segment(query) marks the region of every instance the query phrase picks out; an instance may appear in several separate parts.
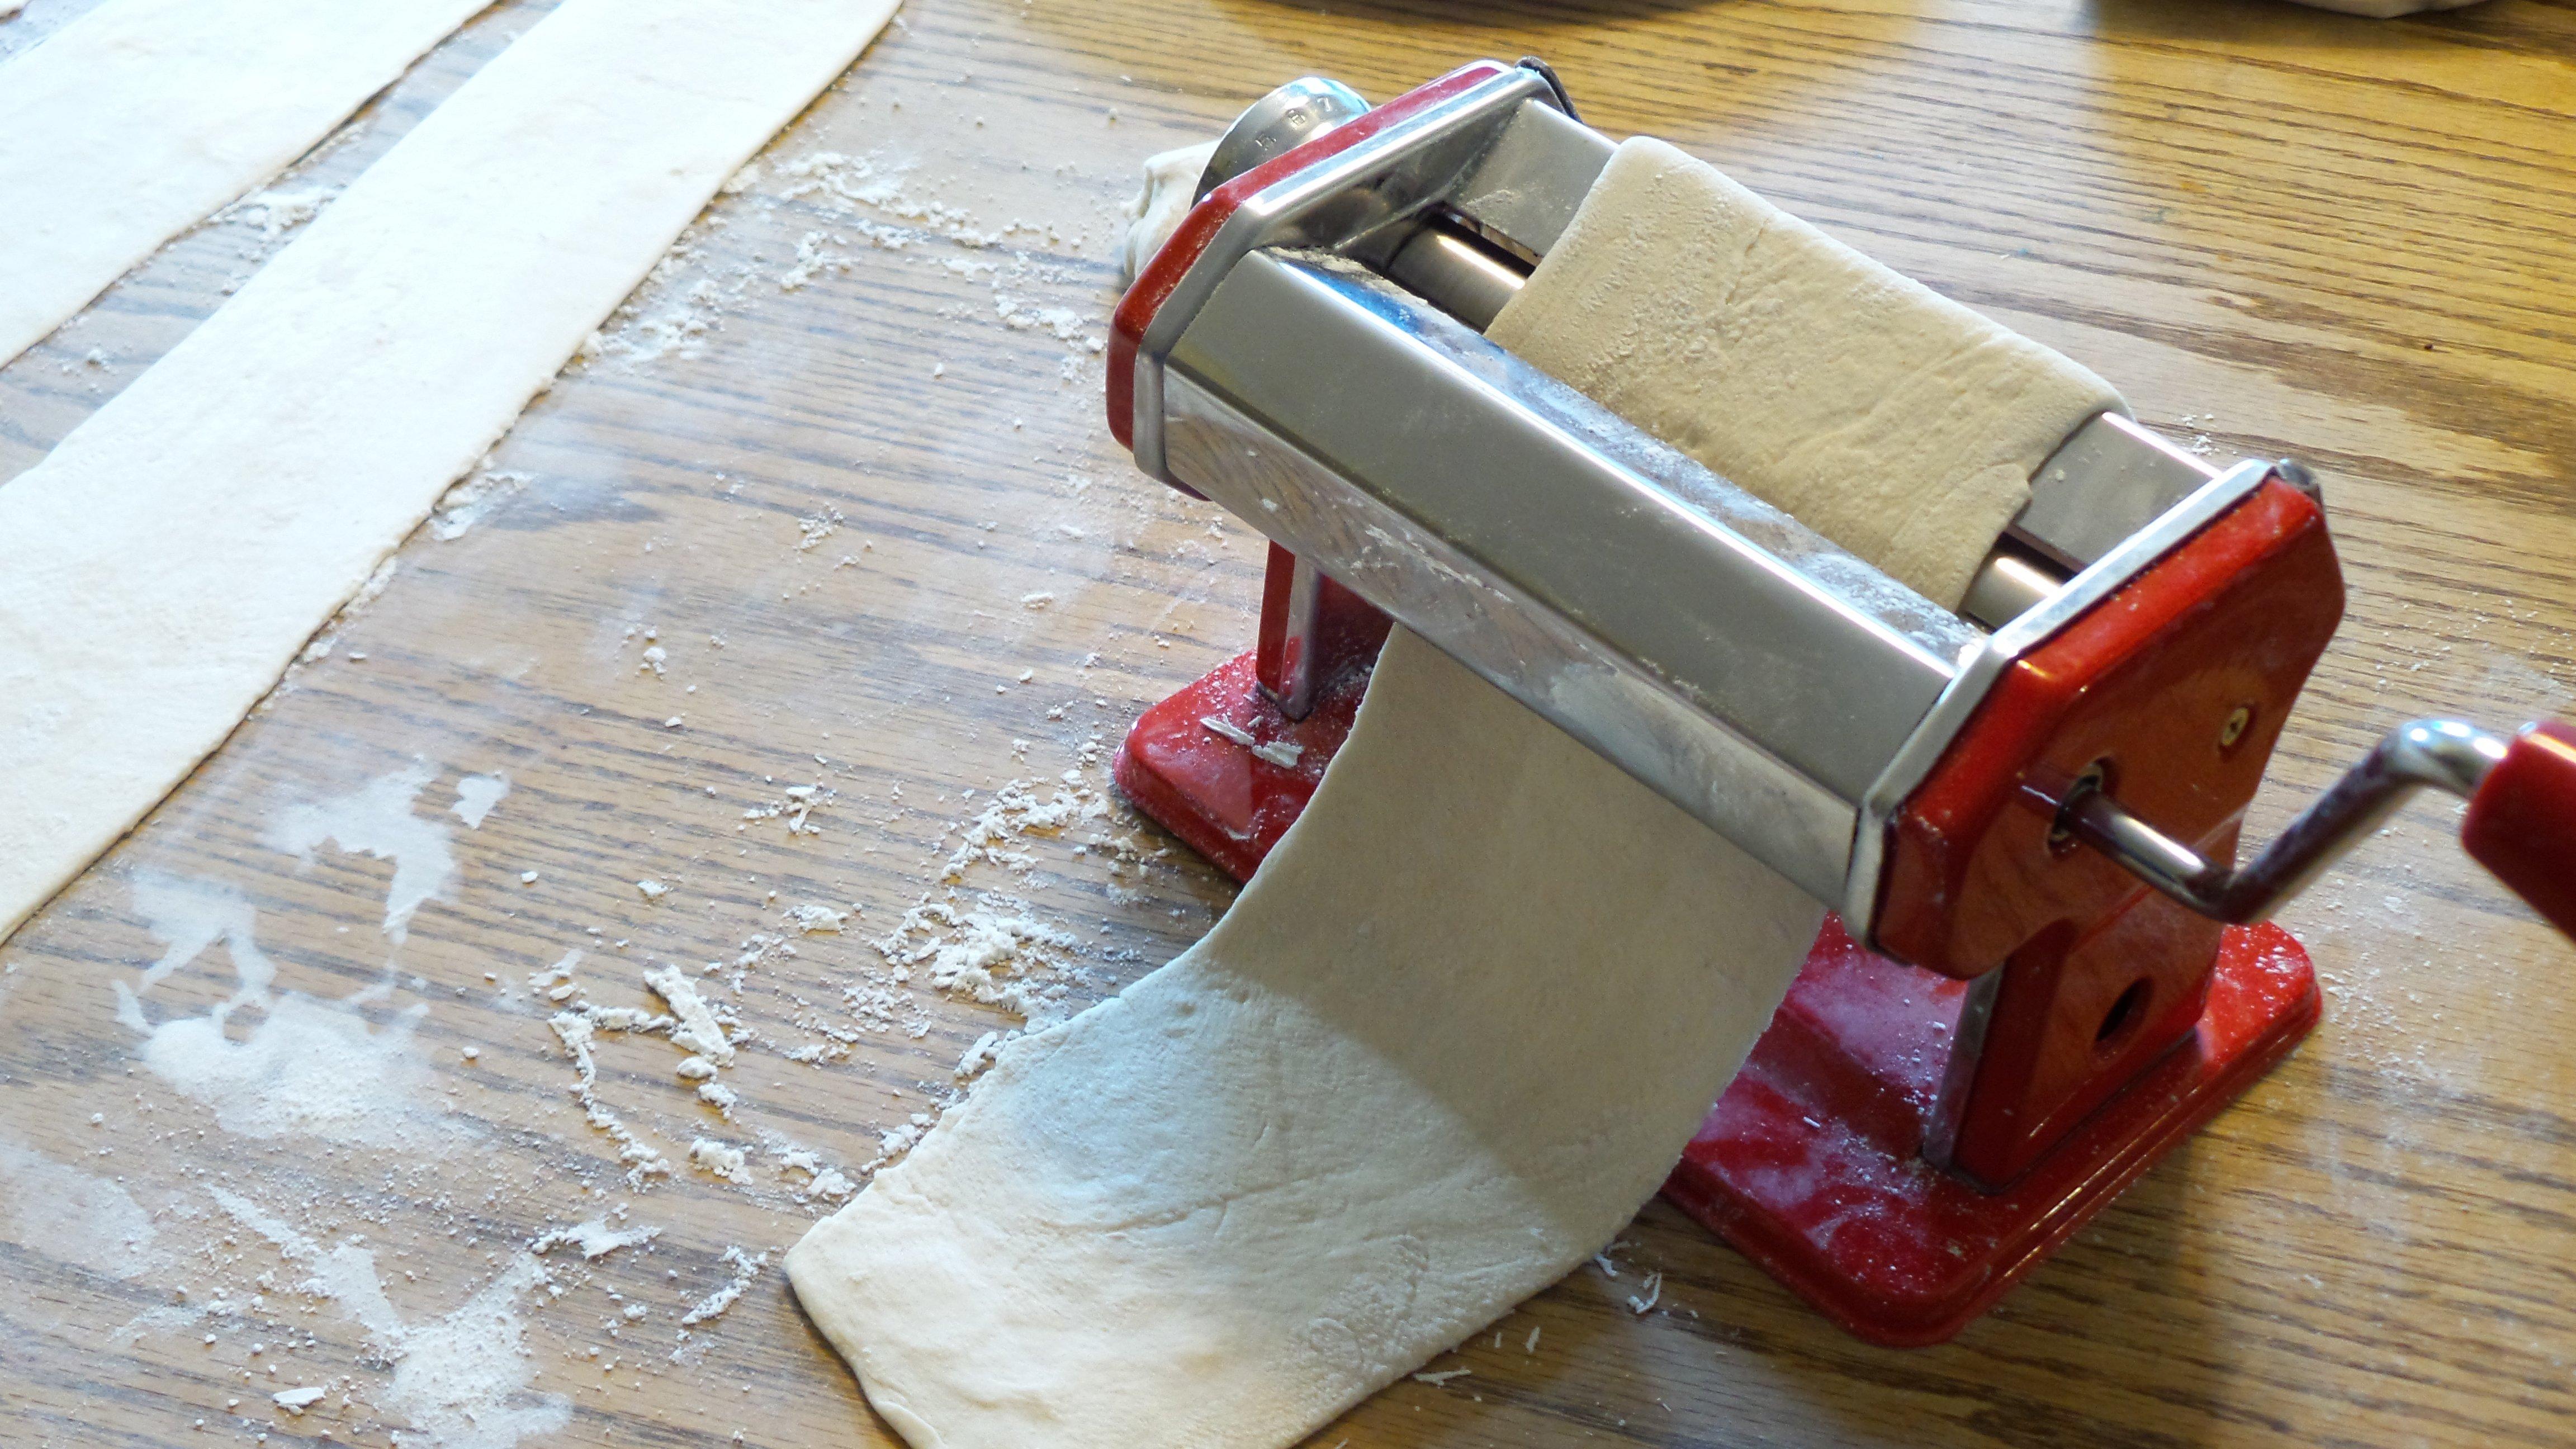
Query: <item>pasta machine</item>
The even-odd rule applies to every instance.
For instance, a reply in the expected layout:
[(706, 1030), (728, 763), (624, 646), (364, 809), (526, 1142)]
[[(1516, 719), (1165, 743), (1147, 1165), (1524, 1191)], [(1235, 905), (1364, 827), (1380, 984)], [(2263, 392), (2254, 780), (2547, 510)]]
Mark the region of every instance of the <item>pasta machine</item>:
[(2306, 952), (2264, 916), (2422, 784), (2466, 795), (2465, 848), (2563, 929), (2576, 929), (2576, 730), (2545, 723), (2508, 738), (2448, 720), (2402, 726), (2250, 862), (2235, 864), (2240, 824), (2301, 685), (2340, 621), (2344, 590), (2318, 487), (2295, 462), (2209, 464), (2120, 415), (2097, 415), (2062, 443), (1954, 614), (1486, 340), (1481, 332), (1559, 237), (1611, 154), (1543, 64), (1479, 61), (1375, 108), (1333, 82), (1301, 79), (1255, 104), (1217, 146), (1194, 207), (1118, 307), (1109, 351), (1108, 418), (1144, 473), (1224, 505), (1272, 540), (1257, 646), (1142, 716), (1115, 764), (1132, 800), (1237, 878), (1248, 877), (1305, 803), (1348, 727), (1389, 620), (1399, 621), (1836, 910), (1773, 1023), (1673, 1174), (1666, 1192), (1847, 1328), (1891, 1345), (1945, 1340), (2306, 1035), (2320, 1007)]

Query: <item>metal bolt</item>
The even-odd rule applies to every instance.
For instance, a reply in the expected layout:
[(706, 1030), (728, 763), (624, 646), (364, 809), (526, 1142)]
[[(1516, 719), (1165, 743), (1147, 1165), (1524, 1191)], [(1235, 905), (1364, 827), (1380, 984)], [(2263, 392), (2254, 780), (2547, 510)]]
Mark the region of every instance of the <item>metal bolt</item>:
[(2234, 747), (2250, 728), (2253, 716), (2252, 707), (2240, 705), (2232, 712), (2223, 725), (2219, 737), (2219, 746), (2222, 750)]
[(2086, 797), (2107, 788), (2109, 773), (2109, 761), (2106, 757), (2094, 761), (2077, 777), (2067, 791), (2046, 838), (2046, 843), (2053, 852), (2061, 855), (2071, 850), (2074, 843), (2070, 820), (2074, 807)]

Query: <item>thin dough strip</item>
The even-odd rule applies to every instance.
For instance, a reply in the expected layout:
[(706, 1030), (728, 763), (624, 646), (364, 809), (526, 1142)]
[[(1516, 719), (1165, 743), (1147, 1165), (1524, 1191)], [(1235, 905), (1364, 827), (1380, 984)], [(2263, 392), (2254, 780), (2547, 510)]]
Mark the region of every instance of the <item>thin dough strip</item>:
[(421, 123), (221, 309), (71, 434), (42, 463), (0, 488), (0, 892), (0, 939), (125, 831), (225, 737), (301, 648), (644, 275), (723, 181), (852, 61), (893, 12), (896, 0), (566, 0)]
[(105, 0), (0, 69), (0, 244), (0, 365), (41, 340), (157, 247), (283, 169), (488, 1), (480, 0)]

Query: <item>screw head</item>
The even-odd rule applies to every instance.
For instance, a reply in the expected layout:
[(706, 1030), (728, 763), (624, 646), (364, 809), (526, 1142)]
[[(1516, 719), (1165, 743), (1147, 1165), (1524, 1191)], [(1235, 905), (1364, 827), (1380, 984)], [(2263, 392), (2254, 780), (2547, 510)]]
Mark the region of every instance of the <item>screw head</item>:
[(2219, 746), (2222, 750), (2234, 747), (2244, 736), (2250, 727), (2253, 717), (2252, 706), (2240, 705), (2232, 711), (2222, 726), (2219, 736)]

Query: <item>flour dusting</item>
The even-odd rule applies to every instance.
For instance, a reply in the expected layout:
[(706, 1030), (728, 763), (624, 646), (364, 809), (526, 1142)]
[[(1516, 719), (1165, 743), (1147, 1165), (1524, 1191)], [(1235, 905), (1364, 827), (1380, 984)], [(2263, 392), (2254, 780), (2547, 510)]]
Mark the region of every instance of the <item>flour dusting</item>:
[(0, 1204), (13, 1228), (7, 1239), (17, 1246), (119, 1279), (129, 1279), (156, 1264), (155, 1231), (148, 1214), (117, 1183), (63, 1164), (0, 1135)]
[(617, 1250), (647, 1244), (659, 1236), (661, 1231), (658, 1227), (627, 1229), (612, 1228), (605, 1218), (593, 1218), (572, 1227), (547, 1232), (531, 1242), (528, 1251), (533, 1255), (542, 1255), (560, 1247), (568, 1246), (576, 1248), (584, 1259), (595, 1261)]
[(383, 925), (383, 933), (398, 943), (406, 939), (409, 922), (419, 906), (445, 889), (456, 871), (448, 829), (438, 820), (415, 815), (412, 806), (435, 772), (424, 764), (373, 780), (355, 792), (316, 803), (292, 806), (279, 813), (263, 839), (271, 848), (296, 854), (309, 866), (319, 845), (330, 843), (345, 851), (394, 861), (395, 873), (389, 888)]
[(496, 773), (488, 775), (468, 775), (459, 780), (456, 791), (457, 798), (450, 810), (470, 829), (478, 829), (494, 807), (509, 793), (510, 783), (505, 775)]
[[(185, 1096), (213, 1110), (223, 1130), (258, 1138), (311, 1135), (328, 1141), (440, 1153), (470, 1138), (467, 1127), (423, 1105), (430, 1075), (412, 1037), (427, 1008), (416, 1003), (377, 1027), (359, 1008), (382, 997), (382, 987), (335, 1001), (274, 989), (276, 966), (255, 944), (256, 909), (245, 897), (221, 884), (147, 875), (134, 882), (134, 906), (168, 950), (132, 984), (116, 982), (117, 1020), (143, 1037), (142, 1061), (157, 1076)], [(228, 949), (235, 986), (232, 996), (201, 1014), (150, 1020), (143, 999), (160, 983), (220, 941)], [(233, 1039), (238, 1017), (259, 1017), (244, 1039)]]
[(439, 1318), (407, 1323), (387, 1298), (374, 1253), (350, 1239), (327, 1249), (240, 1195), (218, 1187), (209, 1191), (228, 1214), (275, 1245), (287, 1260), (312, 1274), (297, 1291), (334, 1301), (345, 1315), (368, 1332), (373, 1350), (393, 1362), (393, 1381), (381, 1395), (380, 1406), (412, 1427), (391, 1433), (393, 1444), (466, 1449), (513, 1449), (526, 1437), (559, 1432), (571, 1422), (570, 1401), (561, 1395), (527, 1392), (534, 1371), (517, 1305), (524, 1295), (548, 1281), (544, 1266), (534, 1255), (516, 1254), (500, 1272), (461, 1306)]

